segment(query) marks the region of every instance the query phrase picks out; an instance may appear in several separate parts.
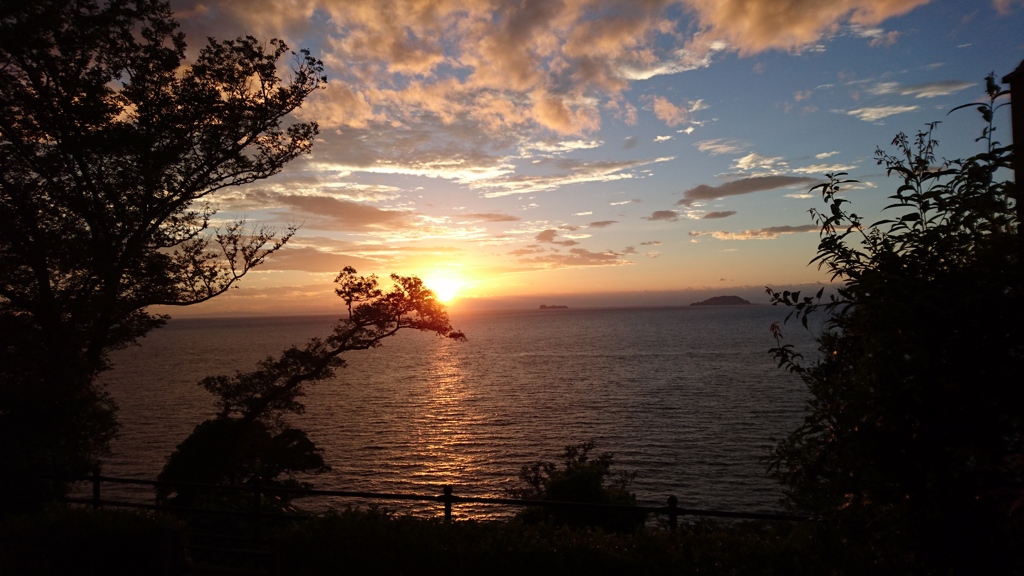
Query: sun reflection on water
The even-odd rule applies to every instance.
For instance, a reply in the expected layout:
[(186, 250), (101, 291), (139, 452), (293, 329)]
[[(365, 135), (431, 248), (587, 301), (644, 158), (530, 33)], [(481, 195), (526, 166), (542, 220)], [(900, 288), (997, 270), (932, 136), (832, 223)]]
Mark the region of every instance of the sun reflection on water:
[(434, 478), (438, 483), (457, 483), (466, 478), (473, 466), (472, 462), (460, 449), (468, 439), (467, 423), (472, 419), (472, 410), (467, 403), (470, 393), (461, 365), (463, 361), (454, 348), (459, 345), (454, 342), (440, 342), (433, 349), (429, 364), (426, 368), (428, 385), (425, 392), (423, 416), (425, 420), (418, 431), (420, 435), (419, 447), (426, 457), (427, 467), (422, 471), (421, 476)]

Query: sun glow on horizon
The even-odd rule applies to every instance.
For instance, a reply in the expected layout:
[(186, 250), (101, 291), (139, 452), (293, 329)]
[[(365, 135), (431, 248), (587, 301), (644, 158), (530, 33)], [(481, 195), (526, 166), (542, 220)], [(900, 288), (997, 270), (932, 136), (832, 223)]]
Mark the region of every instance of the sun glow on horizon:
[(437, 277), (424, 280), (425, 284), (433, 291), (437, 299), (445, 304), (449, 303), (458, 297), (461, 288), (463, 287), (464, 283), (458, 279), (451, 277)]

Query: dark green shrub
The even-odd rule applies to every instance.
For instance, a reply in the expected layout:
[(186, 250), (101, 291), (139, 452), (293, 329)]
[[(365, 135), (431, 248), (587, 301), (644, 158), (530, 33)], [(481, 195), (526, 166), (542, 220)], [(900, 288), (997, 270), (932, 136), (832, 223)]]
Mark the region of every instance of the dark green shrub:
[[(242, 502), (252, 502), (249, 492), (232, 492), (196, 486), (192, 483), (235, 486), (247, 485), (259, 477), (268, 488), (309, 488), (309, 484), (295, 480), (291, 475), (297, 472), (319, 473), (328, 470), (319, 451), (304, 431), (286, 427), (280, 431), (273, 431), (260, 421), (247, 421), (241, 418), (222, 417), (206, 421), (195, 428), (192, 434), (172, 453), (158, 479), (172, 484), (161, 486), (157, 492), (158, 501), (171, 505), (189, 507), (200, 506), (210, 500), (230, 500), (229, 495)], [(286, 506), (290, 499), (285, 497), (282, 504)]]
[[(636, 472), (611, 471), (615, 456), (611, 453), (604, 453), (592, 458), (591, 453), (595, 446), (593, 440), (565, 447), (563, 455), (563, 463), (560, 469), (556, 463), (540, 461), (522, 467), (518, 477), (523, 486), (508, 490), (509, 495), (518, 499), (558, 502), (573, 502), (623, 506), (636, 506), (636, 496), (628, 489), (636, 476)], [(643, 525), (647, 515), (641, 512), (614, 510), (550, 506), (542, 508), (530, 508), (519, 514), (522, 519), (529, 522), (552, 521), (557, 525), (566, 524), (577, 526), (595, 526), (610, 530), (633, 530)]]

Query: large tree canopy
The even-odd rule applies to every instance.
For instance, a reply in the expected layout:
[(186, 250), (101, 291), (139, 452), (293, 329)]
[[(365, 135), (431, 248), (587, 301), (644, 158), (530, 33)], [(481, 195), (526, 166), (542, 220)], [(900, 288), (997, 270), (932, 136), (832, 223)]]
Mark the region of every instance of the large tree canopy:
[(768, 290), (775, 303), (791, 306), (804, 325), (815, 310), (828, 313), (818, 340), (820, 359), (805, 364), (789, 344), (773, 349), (781, 365), (801, 375), (811, 394), (806, 421), (777, 447), (770, 461), (796, 507), (825, 519), (820, 526), (840, 529), (845, 544), (866, 547), (872, 572), (951, 573), (1010, 573), (1021, 568), (1024, 431), (1024, 390), (1019, 381), (1024, 368), (1024, 280), (1017, 192), (1012, 180), (1005, 180), (1012, 149), (993, 140), (992, 114), (1006, 96), (989, 77), (989, 102), (974, 104), (986, 122), (980, 139), (986, 151), (965, 160), (939, 161), (933, 125), (912, 139), (900, 133), (893, 142), (897, 153), (877, 151), (877, 162), (902, 180), (883, 220), (870, 225), (849, 210), (842, 194), (849, 181), (836, 174), (819, 187), (828, 210), (815, 213), (822, 235), (815, 261), (842, 284), (829, 299)]
[[(317, 131), (316, 123), (281, 124), (324, 81), (322, 64), (305, 52), (294, 54), (279, 40), (263, 43), (251, 37), (206, 43), (193, 62), (186, 62), (186, 45), (166, 2), (155, 0), (48, 0), (31, 2), (4, 2), (0, 8), (0, 356), (0, 458), (24, 472), (78, 473), (101, 453), (116, 429), (112, 403), (94, 384), (95, 376), (107, 366), (106, 355), (165, 322), (165, 317), (146, 312), (153, 305), (185, 306), (208, 300), (222, 293), (289, 238), (266, 230), (248, 231), (240, 221), (217, 230), (209, 227), (214, 210), (204, 199), (222, 188), (250, 183), (276, 174), (286, 163), (309, 150)], [(288, 80), (278, 77), (284, 63), (292, 67)]]

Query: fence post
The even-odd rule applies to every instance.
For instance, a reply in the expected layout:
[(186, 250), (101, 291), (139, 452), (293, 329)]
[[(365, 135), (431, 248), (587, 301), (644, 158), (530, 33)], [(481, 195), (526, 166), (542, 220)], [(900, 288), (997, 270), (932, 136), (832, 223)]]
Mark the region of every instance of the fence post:
[(444, 518), (446, 524), (450, 524), (452, 517), (452, 493), (453, 489), (451, 485), (445, 485), (443, 489), (443, 500), (445, 508)]
[(668, 504), (668, 509), (670, 529), (674, 531), (677, 529), (678, 507), (677, 509), (678, 500), (674, 495), (670, 495), (667, 500)]
[(100, 505), (101, 499), (100, 476), (100, 470), (99, 466), (94, 466), (92, 472), (92, 506), (94, 509), (98, 509)]

